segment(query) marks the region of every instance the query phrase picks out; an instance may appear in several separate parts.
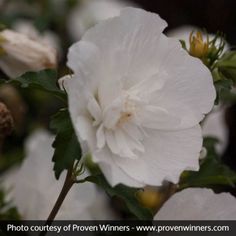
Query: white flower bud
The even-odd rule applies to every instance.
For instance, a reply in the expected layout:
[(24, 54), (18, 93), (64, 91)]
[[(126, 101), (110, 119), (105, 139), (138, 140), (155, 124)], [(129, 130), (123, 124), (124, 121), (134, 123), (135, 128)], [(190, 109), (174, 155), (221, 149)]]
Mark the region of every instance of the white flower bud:
[(13, 26), (14, 31), (25, 35), (31, 39), (39, 42), (48, 46), (49, 47), (53, 48), (57, 51), (57, 55), (59, 59), (62, 57), (62, 50), (60, 40), (58, 36), (54, 32), (47, 30), (42, 33), (37, 30), (32, 21), (24, 20), (18, 20)]
[(56, 51), (54, 48), (52, 48), (47, 44), (31, 39), (25, 35), (15, 32), (11, 30), (5, 30), (0, 33), (0, 46), (1, 50), (0, 61), (0, 67), (8, 76), (12, 78), (17, 77), (23, 74), (28, 71), (37, 71), (48, 68), (52, 68), (56, 67), (57, 60)]

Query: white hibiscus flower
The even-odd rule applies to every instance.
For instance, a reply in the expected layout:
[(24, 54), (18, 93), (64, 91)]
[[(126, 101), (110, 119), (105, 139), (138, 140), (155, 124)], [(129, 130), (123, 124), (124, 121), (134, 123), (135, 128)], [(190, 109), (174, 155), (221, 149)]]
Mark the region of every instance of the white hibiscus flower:
[(78, 5), (71, 13), (68, 19), (68, 29), (71, 36), (74, 40), (79, 40), (82, 36), (88, 29), (96, 24), (101, 21), (119, 15), (122, 8), (129, 6), (134, 6), (134, 3), (128, 2), (130, 1), (114, 0), (82, 0)]
[(59, 38), (56, 34), (51, 31), (48, 30), (42, 33), (39, 32), (33, 24), (33, 22), (26, 20), (18, 20), (13, 26), (14, 30), (19, 33), (23, 34), (27, 36), (31, 39), (39, 42), (46, 45), (50, 48), (54, 48), (56, 55), (61, 57), (62, 51)]
[[(53, 171), (53, 164), (51, 160), (53, 153), (53, 149), (51, 146), (54, 138), (49, 134), (46, 131), (40, 130), (31, 135), (26, 144), (26, 158), (20, 168), (9, 174), (4, 178), (5, 187), (10, 189), (10, 193), (9, 197), (17, 207), (24, 220), (46, 220), (59, 194), (62, 187), (65, 175), (63, 173), (59, 181), (55, 179)], [(57, 220), (90, 220), (99, 218), (100, 219), (107, 219), (107, 217), (112, 217), (112, 211), (108, 208), (107, 199), (96, 190), (94, 185), (90, 183), (87, 183), (78, 185), (72, 187), (62, 205), (56, 217)], [(97, 202), (97, 196), (99, 196), (100, 201), (103, 205), (107, 214), (110, 213), (110, 215), (105, 215), (103, 212), (97, 211), (94, 202)], [(95, 211), (97, 215), (93, 215)]]
[(224, 193), (216, 194), (210, 189), (195, 188), (190, 188), (175, 194), (165, 203), (157, 214), (154, 218), (154, 220), (236, 220), (236, 199), (232, 195), (228, 193)]
[(0, 58), (0, 69), (10, 77), (13, 78), (20, 76), (28, 71), (37, 71), (48, 68), (55, 68), (57, 64), (57, 53), (55, 49), (51, 47), (47, 44), (41, 42), (30, 38), (23, 34), (7, 29), (0, 32), (0, 51), (1, 49)]
[(83, 36), (82, 40), (71, 47), (68, 56), (68, 65), (74, 73), (71, 78), (66, 77), (62, 80), (69, 97), (69, 110), (76, 133), (81, 142), (87, 144), (95, 162), (99, 165), (111, 185), (122, 183), (130, 186), (161, 185), (163, 180), (168, 180), (177, 183), (182, 170), (199, 170), (198, 160), (202, 145), (202, 137), (199, 123), (212, 108), (215, 97), (215, 91), (210, 73), (200, 60), (189, 56), (176, 39), (167, 38), (162, 32), (167, 25), (159, 16), (140, 9), (127, 8), (122, 11), (120, 16), (109, 19), (98, 24), (92, 28)]

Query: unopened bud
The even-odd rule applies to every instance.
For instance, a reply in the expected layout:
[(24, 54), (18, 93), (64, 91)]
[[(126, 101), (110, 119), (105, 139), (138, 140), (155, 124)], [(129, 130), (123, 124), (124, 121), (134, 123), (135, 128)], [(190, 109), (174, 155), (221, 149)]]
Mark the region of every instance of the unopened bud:
[(208, 38), (204, 41), (202, 33), (199, 31), (197, 31), (196, 34), (191, 33), (189, 39), (190, 46), (189, 51), (190, 55), (194, 56), (195, 57), (202, 58), (206, 56), (208, 52), (209, 46), (209, 42)]
[(0, 137), (2, 137), (10, 135), (13, 129), (13, 119), (10, 112), (5, 105), (5, 104), (0, 102)]
[(55, 68), (57, 63), (57, 55), (56, 50), (48, 45), (36, 40), (30, 38), (23, 34), (21, 34), (11, 30), (3, 30), (0, 34), (0, 67), (9, 77), (14, 78), (20, 76), (26, 72), (31, 71), (37, 71), (42, 70), (48, 68)]
[(150, 188), (146, 188), (143, 190), (138, 191), (137, 196), (138, 199), (143, 206), (149, 208), (154, 209), (158, 207), (162, 202), (163, 200), (163, 195), (161, 191), (158, 191)]

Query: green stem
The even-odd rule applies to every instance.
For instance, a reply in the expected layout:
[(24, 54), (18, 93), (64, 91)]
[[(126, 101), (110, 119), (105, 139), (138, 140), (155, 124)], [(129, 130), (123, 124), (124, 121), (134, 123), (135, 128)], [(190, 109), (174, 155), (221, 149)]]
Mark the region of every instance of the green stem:
[[(51, 226), (64, 200), (71, 188), (75, 182), (73, 176), (73, 165), (69, 170), (68, 168), (67, 174), (65, 179), (64, 184), (61, 191), (53, 208), (51, 212), (48, 217), (47, 221), (46, 221), (45, 225)], [(43, 232), (41, 232), (39, 236), (44, 236), (48, 233), (45, 231)]]

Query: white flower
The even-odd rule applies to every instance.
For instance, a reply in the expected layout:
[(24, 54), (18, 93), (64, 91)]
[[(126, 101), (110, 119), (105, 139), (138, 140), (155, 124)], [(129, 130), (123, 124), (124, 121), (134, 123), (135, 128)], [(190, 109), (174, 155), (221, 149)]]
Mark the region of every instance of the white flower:
[(236, 199), (232, 195), (228, 193), (224, 193), (216, 194), (210, 189), (195, 188), (189, 188), (173, 195), (162, 207), (159, 211), (154, 218), (154, 220), (236, 220)]
[(48, 47), (54, 48), (54, 49), (59, 57), (60, 55), (61, 57), (62, 51), (59, 38), (56, 34), (51, 31), (46, 31), (42, 33), (41, 33), (37, 30), (33, 24), (33, 22), (25, 20), (18, 20), (13, 26), (14, 30), (19, 33), (23, 34), (27, 36), (31, 39), (35, 41), (37, 41), (47, 46)]
[(31, 39), (25, 35), (16, 32), (11, 30), (5, 30), (0, 33), (0, 46), (1, 50), (0, 59), (0, 67), (8, 76), (12, 78), (17, 77), (23, 74), (28, 71), (37, 71), (48, 68), (52, 68), (56, 67), (57, 60), (56, 55), (56, 50), (48, 45), (38, 41)]
[(134, 4), (130, 2), (126, 1), (116, 0), (84, 0), (79, 3), (79, 4), (71, 13), (68, 19), (68, 29), (71, 36), (74, 40), (76, 40), (80, 39), (83, 34), (91, 27), (103, 20), (105, 20), (112, 17), (117, 16), (120, 14), (121, 9), (127, 6), (134, 6)]
[[(53, 171), (53, 164), (51, 160), (53, 153), (53, 149), (51, 146), (54, 138), (45, 131), (40, 130), (31, 135), (26, 144), (26, 158), (20, 168), (5, 176), (5, 186), (10, 189), (10, 197), (19, 210), (25, 220), (46, 220), (59, 194), (63, 184), (65, 175), (63, 173), (59, 181), (55, 179)], [(91, 220), (93, 217), (89, 209), (93, 205), (96, 200), (96, 194), (95, 186), (89, 182), (84, 184), (76, 185), (72, 187), (63, 203), (61, 208), (56, 218), (62, 220)]]
[(71, 47), (68, 56), (68, 65), (74, 72), (73, 78), (65, 79), (64, 86), (68, 93), (69, 101), (69, 109), (75, 130), (81, 142), (87, 143), (92, 154), (94, 160), (100, 167), (111, 185), (122, 183), (130, 186), (161, 185), (163, 180), (168, 180), (177, 183), (182, 170), (199, 170), (198, 160), (202, 145), (202, 137), (199, 123), (212, 108), (215, 97), (215, 91), (210, 73), (200, 60), (189, 56), (176, 39), (167, 38), (162, 32), (167, 25), (159, 16), (140, 9), (127, 8), (122, 11), (120, 16), (109, 19), (98, 24), (86, 32), (82, 40)]

